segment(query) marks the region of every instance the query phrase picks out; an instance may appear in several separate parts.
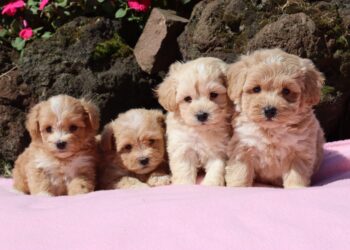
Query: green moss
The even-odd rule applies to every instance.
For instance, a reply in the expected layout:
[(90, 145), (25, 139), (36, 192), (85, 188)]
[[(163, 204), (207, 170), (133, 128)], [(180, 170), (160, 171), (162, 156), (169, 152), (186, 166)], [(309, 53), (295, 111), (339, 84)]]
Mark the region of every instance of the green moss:
[(12, 166), (13, 165), (9, 162), (2, 159), (0, 159), (0, 176), (7, 178), (10, 178), (12, 175), (12, 170), (11, 172)]
[(96, 45), (95, 49), (94, 49), (92, 57), (94, 61), (105, 59), (113, 56), (114, 57), (126, 57), (132, 53), (132, 49), (127, 45), (126, 45), (118, 34), (115, 34), (113, 38), (109, 40), (100, 43)]

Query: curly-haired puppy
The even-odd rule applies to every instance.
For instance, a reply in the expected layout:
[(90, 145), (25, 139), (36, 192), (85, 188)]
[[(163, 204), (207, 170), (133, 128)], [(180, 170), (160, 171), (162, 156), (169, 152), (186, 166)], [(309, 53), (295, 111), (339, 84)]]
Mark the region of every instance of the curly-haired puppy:
[(225, 77), (227, 66), (223, 61), (215, 58), (208, 57), (198, 59), (184, 63), (177, 62), (171, 66), (168, 75), (160, 85), (156, 91), (158, 95), (160, 104), (168, 111), (166, 122), (167, 128), (167, 148), (172, 176), (172, 183), (177, 184), (196, 184), (198, 170), (203, 169), (206, 173), (204, 178), (202, 184), (207, 185), (224, 185), (224, 172), (226, 157), (226, 148), (230, 137), (231, 131), (229, 120), (232, 105), (228, 99), (226, 87), (226, 77)]
[(15, 163), (15, 167), (13, 173), (15, 189), (28, 194), (50, 195), (51, 196), (83, 194), (94, 190), (95, 182), (95, 169), (97, 158), (97, 148), (95, 140), (95, 136), (99, 126), (99, 112), (97, 107), (91, 103), (84, 100), (79, 100), (66, 95), (59, 95), (53, 97), (34, 106), (30, 111), (27, 117), (26, 126), (30, 134), (32, 142), (29, 146), (18, 158)]
[(322, 130), (312, 108), (320, 101), (321, 88), (324, 82), (323, 76), (309, 59), (303, 59), (297, 56), (286, 53), (279, 49), (266, 49), (257, 51), (249, 55), (244, 56), (237, 62), (231, 65), (228, 71), (228, 89), (229, 97), (234, 103), (238, 115), (233, 119), (234, 135), (230, 142), (228, 150), (229, 160), (226, 169), (226, 181), (228, 186), (251, 186), (255, 181), (287, 188), (308, 186), (312, 175), (318, 168), (322, 159), (324, 138)]
[(137, 109), (133, 109), (119, 115), (117, 119), (106, 125), (101, 136), (101, 160), (102, 158), (100, 173), (98, 176), (98, 189), (104, 189), (131, 188), (157, 186), (170, 184), (170, 177), (168, 174), (165, 150), (165, 125), (164, 116), (161, 111), (155, 110)]

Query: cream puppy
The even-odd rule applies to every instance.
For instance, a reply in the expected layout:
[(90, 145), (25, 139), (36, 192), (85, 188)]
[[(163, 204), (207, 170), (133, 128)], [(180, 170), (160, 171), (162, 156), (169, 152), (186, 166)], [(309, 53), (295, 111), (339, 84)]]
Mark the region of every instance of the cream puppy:
[(95, 167), (97, 159), (97, 147), (95, 141), (95, 136), (99, 126), (99, 112), (97, 107), (91, 103), (84, 100), (79, 100), (66, 95), (59, 95), (53, 97), (34, 106), (30, 111), (27, 117), (26, 126), (29, 132), (32, 140), (29, 146), (16, 160), (13, 172), (14, 184), (15, 189), (28, 194), (56, 196), (61, 195), (71, 195), (87, 193), (94, 190), (95, 182)]
[(161, 111), (155, 110), (137, 109), (133, 109), (119, 115), (117, 119), (106, 125), (102, 133), (100, 146), (101, 150), (101, 160), (98, 178), (98, 189), (104, 189), (131, 188), (157, 186), (170, 184), (170, 179), (165, 151), (165, 125), (164, 116)]
[(226, 85), (226, 77), (225, 77), (227, 66), (224, 62), (218, 59), (209, 57), (207, 58), (201, 58), (185, 63), (178, 62), (171, 65), (168, 75), (160, 85), (156, 91), (158, 95), (160, 104), (168, 111), (166, 122), (167, 128), (167, 150), (169, 157), (169, 162), (172, 175), (172, 183), (177, 184), (195, 184), (198, 170), (202, 168), (206, 173), (202, 184), (207, 185), (220, 186), (224, 185), (224, 172), (226, 157), (226, 148), (230, 137), (231, 131), (229, 123), (231, 112), (231, 107), (230, 102), (227, 96)]
[(231, 65), (228, 71), (228, 93), (236, 108), (237, 115), (233, 120), (234, 134), (230, 142), (228, 150), (229, 160), (226, 169), (226, 180), (227, 186), (252, 186), (254, 181), (280, 186), (287, 188), (308, 186), (312, 175), (318, 168), (322, 159), (324, 138), (322, 130), (312, 108), (320, 99), (321, 88), (324, 82), (324, 77), (315, 67), (310, 60), (286, 53), (279, 49), (257, 50), (249, 55), (244, 56), (237, 62)]

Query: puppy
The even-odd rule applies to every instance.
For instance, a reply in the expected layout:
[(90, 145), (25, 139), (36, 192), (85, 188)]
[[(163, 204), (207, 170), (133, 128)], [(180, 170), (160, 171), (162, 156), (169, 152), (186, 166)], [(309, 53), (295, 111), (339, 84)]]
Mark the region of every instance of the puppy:
[(170, 177), (168, 174), (165, 150), (165, 125), (164, 116), (161, 111), (155, 110), (137, 109), (133, 109), (119, 115), (117, 119), (106, 125), (102, 133), (100, 145), (101, 151), (101, 167), (98, 179), (100, 189), (134, 188), (141, 187), (157, 186), (170, 184)]
[(226, 73), (227, 65), (219, 59), (209, 57), (207, 58), (201, 58), (185, 63), (177, 62), (171, 66), (168, 75), (160, 85), (156, 91), (160, 103), (168, 112), (166, 120), (167, 130), (167, 149), (169, 157), (169, 162), (172, 175), (172, 183), (177, 184), (196, 184), (198, 170), (201, 169), (205, 170), (206, 174), (201, 184), (207, 185), (220, 186), (224, 185), (224, 172), (226, 157), (226, 149), (230, 136), (231, 132), (229, 120), (232, 110), (232, 106), (227, 96), (226, 83)]
[(95, 134), (99, 127), (99, 112), (97, 107), (91, 103), (84, 100), (79, 100), (66, 95), (59, 95), (53, 97), (34, 106), (30, 111), (27, 117), (26, 127), (30, 134), (32, 140), (28, 148), (20, 155), (16, 161), (13, 173), (14, 181), (14, 188), (27, 194), (56, 196), (61, 195), (73, 195), (87, 193), (94, 190), (95, 182), (95, 167), (97, 159), (97, 148), (95, 140)]
[(233, 120), (234, 134), (229, 144), (228, 150), (229, 160), (226, 169), (226, 180), (227, 186), (251, 186), (255, 181), (287, 188), (308, 186), (312, 175), (318, 168), (322, 159), (324, 138), (322, 130), (314, 114), (312, 107), (319, 102), (324, 78), (309, 59), (303, 59), (297, 56), (286, 53), (279, 49), (266, 49), (257, 51), (247, 56), (242, 56), (240, 60), (229, 67), (228, 74), (228, 93), (236, 108), (237, 115)]

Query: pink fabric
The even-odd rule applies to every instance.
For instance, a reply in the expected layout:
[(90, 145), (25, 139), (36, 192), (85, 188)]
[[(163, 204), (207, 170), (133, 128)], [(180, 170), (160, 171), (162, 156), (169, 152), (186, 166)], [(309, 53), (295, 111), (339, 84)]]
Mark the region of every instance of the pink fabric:
[(288, 190), (262, 187), (248, 188), (233, 188), (193, 186), (172, 186), (138, 190), (101, 191), (74, 197), (61, 197), (53, 198), (26, 196), (9, 192), (11, 180), (0, 180), (0, 239), (1, 249), (85, 249), (202, 249), (319, 249), (348, 249), (350, 245), (350, 140), (326, 144), (326, 157), (322, 167), (314, 179), (314, 187), (304, 189)]

